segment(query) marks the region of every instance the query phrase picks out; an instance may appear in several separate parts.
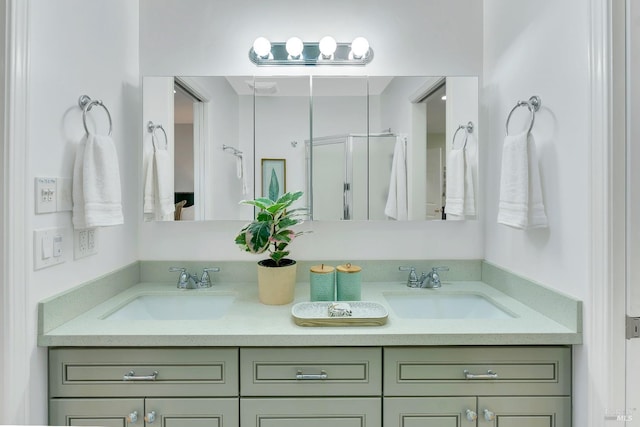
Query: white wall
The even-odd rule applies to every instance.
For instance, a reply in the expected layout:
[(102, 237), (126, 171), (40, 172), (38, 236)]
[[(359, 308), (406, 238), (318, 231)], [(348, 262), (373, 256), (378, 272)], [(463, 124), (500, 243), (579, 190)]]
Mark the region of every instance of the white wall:
[[(482, 164), (481, 176), (485, 198), (485, 260), (583, 300), (588, 300), (589, 194), (589, 164), (590, 82), (588, 56), (590, 3), (579, 0), (556, 1), (552, 0), (484, 0), (484, 79), (481, 99), (483, 132), (480, 137)], [(545, 206), (550, 228), (544, 230), (520, 231), (496, 223), (502, 146), (506, 116), (518, 100), (525, 100), (534, 95), (540, 95), (543, 108), (537, 113), (533, 134), (536, 140)], [(587, 425), (586, 380), (586, 350), (577, 346), (574, 359), (574, 426)], [(522, 119), (527, 117), (527, 109), (520, 109), (512, 124), (514, 129), (525, 126)]]
[[(99, 229), (99, 251), (97, 255), (74, 261), (72, 253), (67, 253), (67, 263), (38, 271), (25, 271), (25, 282), (14, 286), (28, 286), (28, 339), (30, 350), (24, 360), (29, 364), (28, 387), (28, 420), (21, 420), (26, 424), (47, 424), (47, 388), (46, 349), (36, 347), (38, 301), (135, 261), (137, 257), (136, 237), (141, 216), (140, 155), (140, 132), (141, 110), (138, 60), (138, 2), (129, 0), (97, 0), (89, 2), (81, 0), (31, 0), (30, 5), (30, 32), (29, 111), (30, 133), (28, 138), (29, 168), (24, 172), (29, 182), (36, 176), (50, 176), (71, 177), (76, 144), (84, 135), (80, 109), (76, 102), (82, 93), (103, 100), (111, 113), (114, 127), (112, 135), (117, 149), (122, 185), (122, 199), (125, 225)], [(71, 213), (32, 215), (27, 219), (30, 229), (57, 226), (71, 227)], [(33, 199), (28, 197), (27, 212), (34, 212)], [(89, 114), (104, 114), (98, 107)], [(24, 245), (31, 247), (31, 238)]]
[[(476, 0), (376, 1), (359, 0), (349, 1), (329, 0), (303, 7), (296, 0), (213, 2), (202, 0), (140, 0), (141, 35), (141, 72), (146, 75), (264, 75), (278, 74), (321, 75), (480, 75), (482, 71), (482, 3)], [(292, 255), (298, 259), (340, 258), (407, 259), (441, 258), (463, 259), (483, 257), (482, 226), (481, 221), (465, 221), (456, 223), (416, 222), (402, 224), (381, 222), (361, 223), (307, 223), (316, 232), (294, 242)], [(234, 245), (233, 239), (242, 222), (209, 222), (184, 224), (146, 223), (141, 225), (140, 242), (140, 259), (246, 260), (248, 256)], [(375, 53), (373, 61), (365, 67), (292, 67), (285, 70), (266, 67), (255, 67), (247, 58), (247, 53), (256, 36), (262, 35), (274, 40), (284, 40), (295, 34), (306, 40), (318, 40), (326, 34), (331, 34), (341, 41), (348, 41), (359, 35), (367, 36)]]
[(194, 133), (193, 124), (175, 124), (174, 132), (175, 140), (175, 164), (174, 177), (175, 185), (174, 192), (194, 192), (194, 152), (193, 141)]
[[(0, 271), (5, 272), (5, 236), (4, 228), (5, 220), (4, 218), (6, 193), (4, 188), (5, 184), (5, 159), (4, 155), (5, 149), (5, 128), (4, 124), (5, 118), (5, 104), (6, 100), (5, 91), (5, 69), (6, 65), (5, 60), (5, 45), (7, 25), (6, 22), (6, 15), (7, 3), (4, 1), (0, 3), (0, 189), (2, 189), (2, 194), (0, 197), (0, 243)], [(0, 304), (4, 302), (7, 298), (5, 290), (5, 274), (0, 274)], [(4, 376), (4, 372), (7, 367), (7, 357), (4, 351), (0, 351), (0, 375)], [(9, 401), (8, 396), (4, 396), (8, 391), (8, 387), (0, 385), (0, 401), (5, 402)], [(5, 343), (8, 339), (5, 330), (6, 326), (0, 327), (0, 343)], [(4, 325), (9, 323), (5, 312), (3, 311), (1, 318)], [(0, 405), (0, 410), (5, 406)]]

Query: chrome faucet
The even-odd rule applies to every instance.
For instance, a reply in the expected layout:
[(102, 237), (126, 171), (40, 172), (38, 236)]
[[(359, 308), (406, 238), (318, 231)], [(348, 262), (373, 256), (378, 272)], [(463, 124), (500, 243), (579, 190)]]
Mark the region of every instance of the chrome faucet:
[(449, 271), (449, 267), (434, 267), (428, 274), (422, 273), (419, 279), (419, 287), (424, 288), (428, 288), (433, 289), (440, 288), (442, 284), (441, 283), (439, 272), (442, 271)]
[(407, 286), (410, 287), (414, 287), (412, 288), (418, 287), (419, 283), (419, 280), (416, 273), (415, 267), (411, 266), (401, 266), (397, 269), (400, 271), (409, 271), (409, 275), (407, 281)]
[(200, 279), (196, 276), (194, 274), (188, 273), (186, 268), (178, 267), (170, 267), (169, 270), (171, 272), (180, 272), (178, 279), (177, 288), (182, 289), (191, 289), (208, 288), (212, 286), (211, 278), (210, 277), (209, 272), (217, 272), (221, 269), (217, 267), (204, 268)]

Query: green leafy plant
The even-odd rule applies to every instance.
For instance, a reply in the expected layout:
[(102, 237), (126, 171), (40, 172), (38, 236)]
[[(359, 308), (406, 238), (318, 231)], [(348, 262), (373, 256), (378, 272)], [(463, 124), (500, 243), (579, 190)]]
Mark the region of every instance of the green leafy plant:
[(257, 254), (268, 252), (272, 266), (282, 266), (285, 259), (290, 253), (287, 248), (293, 239), (305, 232), (295, 232), (290, 228), (302, 222), (306, 208), (289, 209), (292, 204), (302, 196), (303, 191), (285, 193), (274, 201), (268, 198), (258, 198), (254, 200), (242, 200), (241, 204), (251, 205), (259, 209), (255, 220), (243, 227), (235, 238), (235, 242), (244, 251)]

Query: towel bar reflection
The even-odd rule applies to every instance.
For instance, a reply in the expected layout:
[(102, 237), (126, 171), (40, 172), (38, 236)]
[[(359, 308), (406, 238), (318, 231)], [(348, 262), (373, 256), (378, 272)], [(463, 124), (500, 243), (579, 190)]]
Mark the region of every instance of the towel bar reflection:
[(155, 133), (156, 130), (159, 129), (161, 130), (164, 136), (165, 142), (165, 150), (169, 149), (168, 148), (168, 138), (166, 132), (161, 124), (155, 124), (151, 121), (149, 121), (147, 125), (147, 128), (148, 132), (152, 134), (152, 142), (155, 152), (158, 148), (156, 144)]
[(531, 96), (528, 101), (524, 101), (520, 100), (516, 104), (511, 110), (507, 118), (505, 126), (506, 134), (509, 135), (509, 123), (513, 113), (517, 108), (522, 107), (527, 107), (530, 113), (530, 123), (527, 132), (531, 132), (534, 124), (535, 118), (535, 114), (540, 108), (542, 102), (540, 96)]
[(84, 128), (88, 136), (89, 132), (86, 119), (87, 118), (87, 114), (93, 107), (95, 105), (101, 106), (105, 111), (107, 115), (109, 124), (109, 130), (108, 135), (111, 135), (113, 128), (112, 119), (110, 113), (108, 109), (101, 100), (93, 100), (87, 95), (81, 95), (78, 100), (78, 104), (83, 111), (82, 117), (83, 121)]
[(465, 125), (459, 125), (457, 129), (454, 133), (452, 140), (452, 149), (454, 148), (455, 144), (455, 139), (457, 135), (457, 134), (460, 130), (464, 130), (465, 132), (465, 136), (464, 143), (462, 149), (465, 149), (466, 147), (469, 134), (473, 133), (474, 127), (473, 123), (470, 121)]

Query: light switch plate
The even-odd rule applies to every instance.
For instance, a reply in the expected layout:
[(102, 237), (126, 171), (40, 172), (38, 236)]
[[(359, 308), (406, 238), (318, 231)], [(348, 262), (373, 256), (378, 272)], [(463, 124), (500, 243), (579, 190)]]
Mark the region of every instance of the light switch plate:
[(66, 261), (66, 255), (70, 241), (70, 228), (50, 228), (34, 230), (34, 271), (55, 265), (60, 264)]
[(56, 212), (57, 208), (57, 179), (52, 177), (35, 177), (35, 210), (37, 214)]

